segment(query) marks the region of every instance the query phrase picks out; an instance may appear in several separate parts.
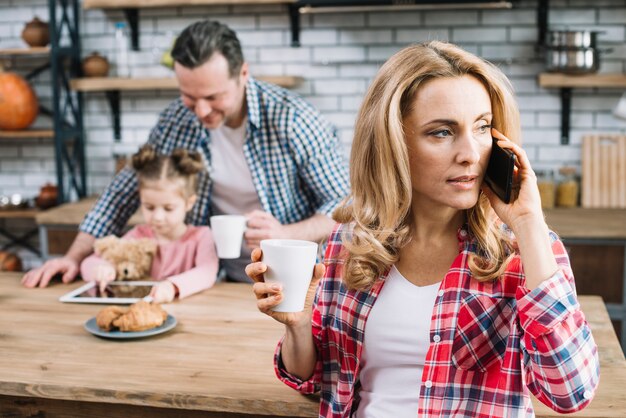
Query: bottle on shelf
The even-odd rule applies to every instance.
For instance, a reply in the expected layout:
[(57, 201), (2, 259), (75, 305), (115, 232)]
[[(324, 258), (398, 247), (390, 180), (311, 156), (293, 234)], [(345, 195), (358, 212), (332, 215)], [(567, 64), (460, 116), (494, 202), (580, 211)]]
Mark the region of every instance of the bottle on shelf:
[(552, 170), (539, 170), (536, 172), (537, 176), (537, 182), (541, 200), (541, 205), (543, 209), (550, 209), (554, 207), (555, 203), (555, 186), (554, 181), (553, 174)]
[(129, 52), (130, 48), (129, 37), (125, 22), (116, 22), (115, 27), (115, 46), (116, 68), (116, 73), (117, 77), (127, 78), (130, 77)]
[(578, 206), (578, 199), (579, 185), (576, 176), (576, 168), (574, 167), (565, 166), (558, 169), (561, 177), (557, 187), (556, 200), (556, 205), (560, 207), (574, 207)]

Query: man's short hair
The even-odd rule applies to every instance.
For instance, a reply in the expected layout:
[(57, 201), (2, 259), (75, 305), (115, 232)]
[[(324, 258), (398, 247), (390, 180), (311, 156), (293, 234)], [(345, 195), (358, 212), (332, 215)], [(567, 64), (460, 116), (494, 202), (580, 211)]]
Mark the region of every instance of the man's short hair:
[(227, 26), (219, 22), (204, 20), (192, 24), (183, 30), (176, 40), (171, 53), (173, 59), (184, 67), (192, 69), (202, 65), (210, 59), (217, 52), (224, 56), (228, 63), (230, 76), (233, 77), (239, 74), (244, 61), (240, 43), (235, 33)]

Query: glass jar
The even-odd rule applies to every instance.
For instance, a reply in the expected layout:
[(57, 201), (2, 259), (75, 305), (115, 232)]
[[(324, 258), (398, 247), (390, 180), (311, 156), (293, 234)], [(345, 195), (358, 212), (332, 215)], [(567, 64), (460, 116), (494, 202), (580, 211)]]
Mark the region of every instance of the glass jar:
[(576, 175), (576, 167), (568, 167), (566, 166), (559, 169), (560, 179), (557, 189), (556, 198), (556, 205), (560, 207), (574, 207), (578, 206), (579, 184)]
[(554, 178), (552, 170), (541, 170), (536, 172), (537, 178), (538, 187), (540, 194), (541, 200), (541, 204), (543, 209), (550, 209), (554, 207), (555, 203), (555, 187)]

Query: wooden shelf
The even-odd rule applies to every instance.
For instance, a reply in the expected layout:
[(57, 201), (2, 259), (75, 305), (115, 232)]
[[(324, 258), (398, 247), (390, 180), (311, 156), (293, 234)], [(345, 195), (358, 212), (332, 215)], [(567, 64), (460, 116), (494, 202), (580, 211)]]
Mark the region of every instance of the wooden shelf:
[(580, 239), (613, 239), (626, 240), (626, 209), (618, 209), (584, 208), (578, 207), (576, 208), (555, 208), (544, 211), (547, 224), (563, 238)]
[[(114, 90), (121, 91), (132, 91), (156, 89), (167, 90), (174, 90), (178, 88), (177, 80), (174, 78), (127, 78), (102, 77), (104, 78), (86, 78), (74, 79), (70, 81), (70, 85), (71, 89), (84, 92), (105, 91), (110, 91)], [(301, 84), (304, 78), (295, 76), (261, 76), (256, 79), (279, 85), (286, 88), (292, 88)]]
[(54, 138), (54, 130), (38, 129), (26, 130), (14, 131), (6, 131), (0, 130), (0, 138), (13, 138), (17, 139), (22, 138)]
[(50, 52), (50, 47), (44, 47), (19, 48), (0, 49), (0, 56), (25, 56), (44, 55), (48, 55)]
[(539, 75), (539, 86), (547, 88), (626, 88), (626, 74), (606, 74), (584, 75), (570, 75), (559, 73), (543, 73)]
[(561, 101), (561, 144), (565, 145), (569, 143), (570, 118), (572, 90), (574, 88), (626, 88), (626, 74), (602, 74), (580, 75), (572, 75), (561, 73), (541, 73), (538, 77), (538, 82), (541, 87), (548, 88), (559, 88)]
[(92, 9), (96, 8), (109, 9), (147, 8), (168, 7), (196, 6), (215, 5), (242, 4), (281, 4), (294, 3), (296, 0), (83, 0), (83, 9)]

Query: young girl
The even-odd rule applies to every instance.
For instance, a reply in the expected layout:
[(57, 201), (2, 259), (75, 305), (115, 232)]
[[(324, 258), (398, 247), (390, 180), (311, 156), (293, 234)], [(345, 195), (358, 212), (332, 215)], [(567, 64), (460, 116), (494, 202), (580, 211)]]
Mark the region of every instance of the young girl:
[[(450, 44), (433, 42), (406, 48), (387, 60), (370, 87), (357, 119), (351, 157), (351, 195), (334, 216), (341, 223), (331, 236), (323, 265), (317, 265), (304, 312), (282, 313), (271, 311), (284, 297), (279, 286), (264, 284), (260, 250), (256, 250), (246, 272), (254, 279), (258, 308), (286, 326), (285, 336), (276, 349), (275, 364), (278, 377), (290, 386), (307, 394), (321, 389), (319, 417), (429, 417), (534, 417), (530, 393), (557, 412), (573, 412), (581, 409), (592, 400), (600, 377), (597, 348), (576, 297), (574, 279), (564, 245), (544, 222), (536, 178), (520, 142), (519, 115), (509, 81), (496, 67)], [(515, 201), (505, 205), (483, 182), (493, 143), (492, 135), (500, 146), (511, 151), (517, 156), (519, 192)]]
[[(152, 265), (151, 275), (153, 279), (162, 282), (152, 288), (151, 295), (157, 303), (170, 302), (177, 297), (181, 299), (211, 287), (215, 283), (218, 267), (218, 260), (210, 228), (206, 226), (193, 226), (184, 224), (187, 212), (191, 210), (196, 200), (197, 175), (204, 167), (200, 154), (182, 149), (175, 149), (170, 156), (158, 155), (150, 145), (145, 145), (132, 157), (132, 164), (137, 174), (142, 215), (146, 223), (135, 227), (124, 235), (124, 239), (150, 238), (157, 242), (158, 249)], [(85, 281), (99, 281), (101, 285), (115, 280), (115, 268), (109, 263), (94, 254), (82, 261), (81, 274)]]

